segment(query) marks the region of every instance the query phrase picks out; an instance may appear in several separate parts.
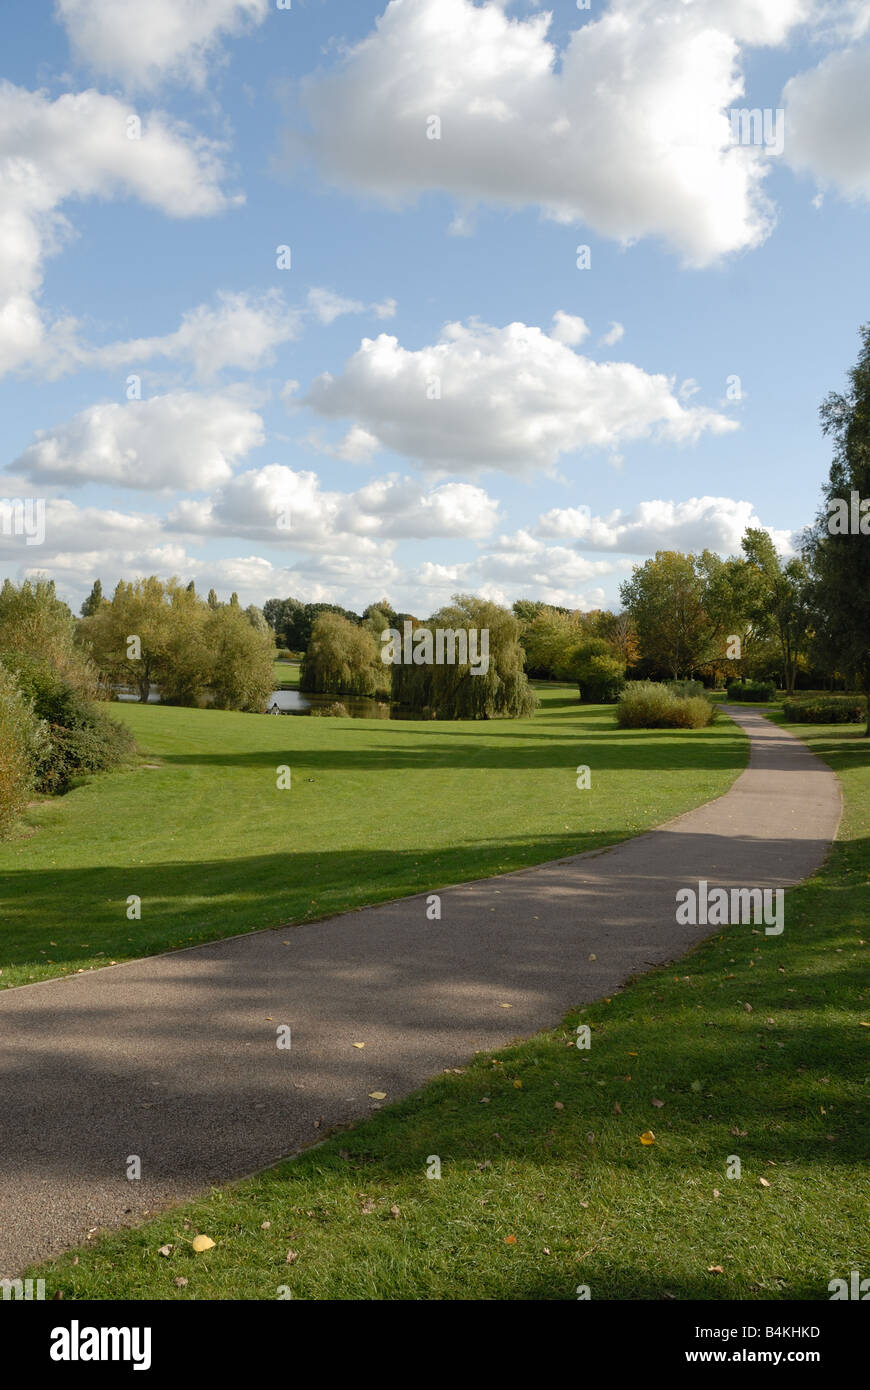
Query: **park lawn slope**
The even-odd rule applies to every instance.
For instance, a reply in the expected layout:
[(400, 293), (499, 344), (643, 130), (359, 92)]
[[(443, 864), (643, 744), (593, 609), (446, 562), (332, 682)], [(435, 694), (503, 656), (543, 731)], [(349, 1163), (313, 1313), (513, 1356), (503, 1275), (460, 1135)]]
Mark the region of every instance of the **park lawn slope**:
[[(611, 707), (578, 705), (575, 686), (543, 688), (543, 707), (532, 721), (432, 722), (284, 717), (124, 704), (112, 708), (135, 734), (142, 756), (134, 767), (95, 777), (65, 796), (33, 806), (24, 832), (0, 848), (0, 986), (7, 987), (267, 927), (305, 920), (494, 874), (614, 843), (650, 828), (725, 792), (745, 764), (748, 744), (742, 732), (728, 720), (699, 731), (619, 731)], [(577, 790), (579, 764), (591, 766), (592, 789)], [(127, 920), (128, 897), (141, 899), (141, 920)], [(292, 769), (290, 790), (276, 787), (281, 766)]]
[[(574, 1299), (584, 1285), (595, 1299), (828, 1299), (828, 1281), (870, 1271), (867, 1203), (868, 1106), (870, 1023), (866, 898), (870, 873), (870, 742), (842, 726), (807, 737), (842, 777), (846, 808), (838, 839), (825, 867), (786, 897), (785, 932), (776, 939), (748, 926), (729, 926), (673, 965), (635, 979), (621, 992), (569, 1016), (561, 1026), (508, 1049), (484, 1054), (297, 1158), (133, 1229), (109, 1234), (38, 1269), (49, 1290), (69, 1299)], [(590, 1050), (577, 1049), (575, 1029), (581, 1021), (592, 1029)], [(195, 1234), (206, 1233), (216, 1245), (199, 1256), (190, 1247)], [(739, 1179), (726, 1174), (734, 1156), (743, 1166)], [(440, 1160), (441, 1179), (428, 1178), (434, 1156)]]

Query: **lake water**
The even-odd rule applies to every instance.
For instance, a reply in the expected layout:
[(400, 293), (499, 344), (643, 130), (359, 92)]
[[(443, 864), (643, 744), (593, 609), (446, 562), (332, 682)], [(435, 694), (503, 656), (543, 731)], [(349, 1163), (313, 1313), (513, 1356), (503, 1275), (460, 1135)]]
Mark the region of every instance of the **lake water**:
[[(277, 705), (280, 714), (299, 715), (309, 715), (313, 709), (326, 708), (337, 702), (342, 703), (352, 718), (412, 719), (421, 717), (411, 710), (367, 697), (345, 695), (339, 696), (328, 694), (304, 694), (296, 689), (280, 689), (272, 692), (267, 701), (267, 711), (272, 712), (273, 706)], [(138, 701), (138, 692), (130, 687), (117, 687), (114, 692), (117, 700), (127, 702)], [(159, 688), (152, 685), (147, 703), (152, 704), (160, 703)]]

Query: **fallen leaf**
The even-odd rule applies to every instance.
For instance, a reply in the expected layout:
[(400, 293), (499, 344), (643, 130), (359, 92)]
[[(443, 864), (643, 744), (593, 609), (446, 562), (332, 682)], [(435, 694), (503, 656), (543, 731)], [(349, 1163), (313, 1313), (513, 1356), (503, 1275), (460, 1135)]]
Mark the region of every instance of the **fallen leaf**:
[(203, 1234), (195, 1236), (192, 1242), (192, 1248), (196, 1253), (200, 1253), (214, 1247), (215, 1243), (211, 1238)]
[(179, 1276), (173, 1281), (177, 1287), (186, 1287), (188, 1284), (188, 1279), (183, 1276)]
[(622, 1114), (621, 1107), (618, 1101), (614, 1103), (613, 1113), (618, 1114)]
[(651, 1130), (646, 1130), (640, 1137), (640, 1141), (642, 1145), (647, 1146), (651, 1145), (655, 1143), (655, 1136)]
[[(748, 1003), (744, 1003), (744, 1011), (750, 1014), (753, 1010), (752, 1005)], [(751, 961), (750, 964), (754, 964)]]
[(401, 1212), (399, 1206), (394, 1203), (390, 1208), (390, 1216), (394, 1219), (399, 1219), (401, 1216)]
[(720, 1195), (721, 1195), (719, 1190), (714, 1188), (713, 1191), (713, 1196), (718, 1199)]
[(663, 1100), (656, 1098), (652, 1098), (651, 1102), (654, 1107), (658, 1108), (662, 1108), (665, 1103)]
[(369, 1097), (376, 1100), (382, 1100), (386, 1098), (386, 1093), (379, 1091), (374, 1091), (369, 1093)]
[(591, 952), (588, 958), (591, 961), (597, 961), (597, 955)]
[(554, 1104), (554, 1108), (559, 1111), (564, 1110), (564, 1104), (557, 1100)]
[(286, 1256), (286, 1263), (291, 1264), (295, 1263), (298, 1258), (298, 1252), (291, 1249), (288, 1249)]
[(356, 1049), (361, 1049), (365, 1047), (365, 1042), (356, 1042), (352, 1044)]
[(510, 1235), (505, 1238), (505, 1243), (510, 1245), (514, 1245), (517, 1243), (517, 1239), (515, 1235)]
[(770, 1187), (770, 1182), (763, 1177), (760, 1177), (759, 1180), (760, 1184), (765, 1187)]
[(499, 1007), (507, 1009), (512, 1007), (512, 1004), (508, 1003), (501, 1003), (500, 1002)]
[(521, 1089), (523, 1088), (523, 1082), (519, 1079), (515, 1079), (513, 1083), (514, 1088)]
[(270, 1229), (272, 1223), (268, 1220), (266, 1220), (261, 1224), (260, 1229), (265, 1230)]
[(158, 1253), (162, 1256), (167, 1257), (171, 1254), (173, 1247), (171, 1244), (166, 1244), (159, 1248)]
[(722, 1274), (725, 1271), (721, 1265), (715, 1265), (713, 1266), (709, 1266), (707, 1272)]

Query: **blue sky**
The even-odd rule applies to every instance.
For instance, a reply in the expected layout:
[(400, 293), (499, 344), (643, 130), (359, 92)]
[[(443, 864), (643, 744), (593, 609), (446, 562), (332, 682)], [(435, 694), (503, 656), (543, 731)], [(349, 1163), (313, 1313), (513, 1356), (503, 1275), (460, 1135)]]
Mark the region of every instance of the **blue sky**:
[[(459, 590), (583, 606), (617, 605), (619, 582), (656, 548), (736, 550), (745, 524), (768, 526), (781, 546), (814, 516), (829, 457), (816, 417), (823, 394), (842, 385), (864, 319), (870, 171), (870, 28), (863, 4), (793, 0), (629, 0), (554, 8), (465, 0), (294, 0), (290, 11), (263, 0), (57, 0), (7, 0), (0, 18), (0, 394), (5, 498), (45, 498), (45, 541), (0, 534), (1, 574), (48, 573), (77, 608), (93, 580), (170, 573), (253, 603), (289, 594), (361, 607), (382, 595), (424, 616)], [(732, 145), (728, 114), (735, 107), (785, 110), (783, 149)], [(577, 269), (577, 245), (590, 247), (590, 269)], [(279, 245), (291, 246), (291, 268), (275, 265)]]

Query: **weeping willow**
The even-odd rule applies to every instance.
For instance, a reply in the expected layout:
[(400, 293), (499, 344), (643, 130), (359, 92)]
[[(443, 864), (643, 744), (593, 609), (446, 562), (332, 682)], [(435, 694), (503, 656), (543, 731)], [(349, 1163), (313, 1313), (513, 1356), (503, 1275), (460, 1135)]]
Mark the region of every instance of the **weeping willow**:
[(524, 653), (519, 641), (520, 623), (509, 611), (493, 603), (470, 596), (456, 595), (451, 605), (440, 610), (425, 624), (416, 625), (415, 631), (424, 626), (431, 634), (431, 646), (436, 648), (436, 630), (488, 632), (489, 653), (487, 667), (476, 671), (469, 662), (412, 664), (404, 662), (392, 665), (392, 699), (437, 719), (480, 719), (529, 717), (538, 705), (538, 698), (529, 685), (524, 669)]
[(389, 695), (391, 669), (382, 663), (375, 638), (367, 628), (356, 625), (338, 614), (323, 613), (314, 622), (310, 641), (301, 665), (299, 687), (302, 692), (376, 696)]

